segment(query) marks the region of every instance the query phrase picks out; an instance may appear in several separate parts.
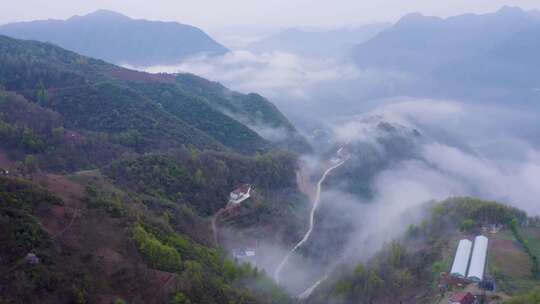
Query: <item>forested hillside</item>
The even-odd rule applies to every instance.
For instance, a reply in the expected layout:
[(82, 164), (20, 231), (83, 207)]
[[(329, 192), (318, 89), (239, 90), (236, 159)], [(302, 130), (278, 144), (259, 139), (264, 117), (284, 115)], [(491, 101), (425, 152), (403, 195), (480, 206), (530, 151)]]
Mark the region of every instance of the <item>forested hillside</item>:
[[(226, 252), (215, 244), (210, 222), (215, 213), (227, 205), (230, 192), (241, 183), (253, 184), (253, 198), (238, 210), (238, 217), (230, 216), (221, 224), (236, 229), (240, 235), (272, 232), (277, 242), (295, 239), (305, 220), (302, 215), (307, 199), (296, 187), (297, 151), (309, 148), (290, 123), (274, 106), (262, 97), (231, 92), (220, 85), (189, 75), (150, 74), (132, 71), (70, 52), (49, 44), (17, 40), (0, 35), (0, 230), (0, 243), (10, 245), (0, 250), (0, 302), (20, 303), (102, 303), (288, 303), (292, 300), (260, 269), (234, 262)], [(284, 142), (267, 141), (245, 123), (283, 129), (297, 137), (298, 146), (288, 152)]]
[[(535, 250), (529, 259), (527, 255), (527, 247), (520, 245), (519, 237), (511, 231), (516, 230), (539, 233), (538, 218), (528, 218), (526, 212), (500, 203), (469, 198), (451, 198), (444, 201), (431, 203), (423, 208), (426, 213), (425, 219), (417, 225), (411, 225), (404, 236), (386, 245), (372, 258), (351, 264), (351, 260), (344, 261), (341, 266), (336, 267), (332, 275), (312, 294), (306, 303), (386, 303), (386, 301), (401, 301), (405, 303), (444, 303), (448, 295), (462, 290), (466, 287), (450, 286), (442, 293), (440, 287), (444, 276), (450, 269), (457, 244), (461, 238), (470, 238), (479, 234), (485, 234), (490, 240), (487, 275), (492, 276), (497, 281), (499, 293), (487, 293), (487, 301), (501, 299), (501, 292), (514, 295), (531, 291), (530, 295), (516, 297), (511, 303), (537, 303), (535, 302), (521, 302), (525, 299), (534, 297), (536, 293), (531, 292), (538, 284), (538, 268), (534, 256), (540, 255), (540, 251)], [(502, 225), (502, 230), (488, 235), (482, 227), (487, 225)], [(532, 238), (527, 241), (538, 241)]]
[[(16, 92), (46, 108), (53, 110), (62, 115), (66, 128), (96, 132), (108, 136), (112, 141), (139, 151), (149, 151), (167, 148), (191, 147), (218, 150), (232, 149), (237, 151), (250, 153), (266, 151), (272, 148), (272, 144), (244, 124), (257, 121), (257, 117), (262, 117), (259, 124), (266, 128), (284, 128), (297, 137), (299, 148), (307, 149), (307, 144), (301, 139), (292, 125), (274, 106), (264, 99), (257, 100), (256, 104), (236, 102), (251, 97), (223, 89), (219, 90), (212, 89), (209, 82), (204, 80), (190, 81), (194, 77), (189, 75), (150, 74), (128, 70), (64, 50), (49, 44), (17, 40), (0, 35), (0, 62), (3, 67), (0, 73), (0, 83), (6, 90)], [(217, 105), (230, 105), (234, 103), (235, 107), (225, 107), (217, 109)]]
[[(265, 275), (247, 265), (237, 266), (219, 250), (199, 244), (181, 230), (182, 224), (175, 223), (188, 221), (191, 235), (204, 233), (202, 220), (180, 206), (168, 206), (169, 221), (164, 222), (157, 206), (164, 204), (156, 200), (150, 210), (143, 208), (148, 202), (113, 187), (102, 184), (98, 191), (89, 184), (83, 193), (81, 184), (61, 178), (53, 179), (49, 176), (43, 176), (39, 179), (63, 184), (49, 186), (53, 189), (64, 187), (60, 197), (30, 183), (17, 179), (0, 177), (0, 241), (7, 246), (0, 250), (0, 257), (3, 262), (0, 267), (1, 296), (8, 303), (36, 303), (108, 303), (114, 301), (126, 300), (130, 303), (220, 303), (227, 304), (234, 300), (243, 303), (288, 303), (288, 299)], [(74, 179), (81, 182), (87, 177), (79, 176)], [(28, 256), (35, 256), (38, 260), (29, 260)], [(248, 291), (244, 286), (254, 286)]]

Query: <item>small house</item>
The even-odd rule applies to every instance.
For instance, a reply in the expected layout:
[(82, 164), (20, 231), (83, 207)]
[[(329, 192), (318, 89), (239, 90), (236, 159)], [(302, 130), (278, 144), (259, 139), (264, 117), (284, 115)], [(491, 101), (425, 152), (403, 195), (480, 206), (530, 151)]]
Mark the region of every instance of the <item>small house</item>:
[(25, 258), (25, 260), (28, 264), (35, 265), (39, 263), (39, 258), (33, 253), (28, 253)]
[(451, 296), (448, 303), (451, 304), (473, 304), (475, 301), (475, 299), (473, 295), (469, 292), (460, 292)]
[(233, 191), (230, 194), (230, 203), (234, 204), (238, 204), (245, 200), (249, 198), (252, 186), (249, 184), (243, 184), (238, 187)]
[(234, 260), (240, 263), (249, 263), (253, 265), (256, 265), (256, 249), (247, 248), (245, 249), (239, 249), (233, 250), (233, 254)]

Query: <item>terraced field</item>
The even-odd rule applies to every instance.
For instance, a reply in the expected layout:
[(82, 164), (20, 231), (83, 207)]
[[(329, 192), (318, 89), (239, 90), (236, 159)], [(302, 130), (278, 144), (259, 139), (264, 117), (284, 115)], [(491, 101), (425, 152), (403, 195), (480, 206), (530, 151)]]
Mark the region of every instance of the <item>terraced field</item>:
[[(528, 291), (538, 285), (538, 281), (533, 280), (531, 276), (531, 261), (527, 255), (513, 237), (510, 231), (505, 230), (493, 235), (489, 235), (490, 241), (489, 260), (488, 258), (489, 271), (496, 279), (498, 285), (498, 289), (506, 292), (511, 291), (512, 294)], [(529, 229), (524, 230), (524, 235), (530, 241), (531, 246), (536, 245), (535, 250), (540, 250), (538, 234), (534, 238), (534, 233), (540, 232), (529, 227)]]

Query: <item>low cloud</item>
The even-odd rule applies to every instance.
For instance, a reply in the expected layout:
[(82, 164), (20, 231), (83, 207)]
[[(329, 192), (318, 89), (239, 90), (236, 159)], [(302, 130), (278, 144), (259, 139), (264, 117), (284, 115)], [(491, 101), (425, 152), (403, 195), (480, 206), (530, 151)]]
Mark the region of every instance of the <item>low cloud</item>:
[[(294, 280), (301, 283), (288, 286), (293, 293), (301, 291), (320, 279), (335, 264), (345, 259), (355, 262), (368, 259), (386, 243), (400, 236), (411, 223), (420, 221), (422, 206), (433, 200), (441, 200), (451, 196), (473, 196), (483, 199), (495, 200), (521, 208), (533, 215), (540, 215), (540, 204), (536, 201), (540, 194), (540, 129), (537, 112), (516, 110), (510, 106), (443, 100), (421, 99), (396, 95), (416, 80), (408, 74), (389, 71), (361, 70), (348, 63), (335, 59), (313, 60), (282, 52), (255, 54), (245, 51), (235, 51), (220, 57), (197, 57), (173, 67), (154, 67), (147, 69), (152, 72), (190, 72), (222, 83), (241, 92), (257, 92), (269, 98), (298, 123), (308, 125), (314, 121), (319, 122), (318, 128), (324, 129), (320, 146), (327, 149), (343, 143), (362, 144), (381, 158), (390, 158), (395, 151), (387, 150), (381, 140), (390, 133), (398, 140), (418, 136), (412, 143), (415, 152), (391, 162), (373, 174), (368, 182), (372, 196), (368, 199), (356, 196), (338, 187), (323, 186), (320, 217), (331, 217), (335, 223), (351, 224), (352, 229), (334, 263), (324, 263), (304, 257), (297, 251), (283, 273), (284, 278), (295, 272)], [(287, 249), (271, 243), (267, 250), (272, 258), (264, 266), (270, 274)], [(319, 161), (321, 154), (304, 158), (309, 171), (317, 176), (322, 165)], [(278, 130), (255, 130), (268, 139), (280, 140), (284, 134)], [(319, 233), (313, 235), (313, 241), (321, 245), (332, 244), (332, 238)], [(351, 161), (370, 162), (359, 155), (352, 155)], [(380, 123), (385, 123), (392, 127), (392, 131), (385, 130)], [(349, 172), (349, 177), (363, 172)]]
[(359, 77), (356, 68), (339, 65), (335, 60), (319, 60), (303, 58), (291, 53), (279, 52), (256, 54), (249, 51), (231, 51), (223, 56), (213, 57), (202, 56), (191, 58), (176, 66), (156, 66), (145, 69), (150, 72), (190, 72), (213, 80), (222, 82), (236, 90), (244, 92), (259, 92), (264, 94), (274, 95), (272, 91), (277, 91), (278, 94), (296, 97), (306, 97), (306, 89), (320, 83), (340, 79), (347, 79)]
[[(371, 142), (378, 136), (383, 136), (369, 122), (369, 117), (399, 126), (419, 131), (424, 140), (418, 143), (420, 147), (417, 159), (405, 159), (379, 174), (379, 179), (390, 179), (390, 176), (424, 185), (434, 194), (432, 199), (453, 195), (471, 195), (486, 199), (498, 200), (520, 207), (533, 214), (540, 214), (540, 207), (535, 200), (540, 194), (540, 151), (534, 137), (530, 137), (530, 130), (540, 131), (534, 114), (493, 106), (469, 105), (453, 101), (415, 100), (388, 105), (364, 115), (367, 119), (356, 119), (333, 129), (342, 139)], [(385, 189), (379, 189), (377, 193), (386, 193), (401, 186)], [(430, 181), (434, 179), (439, 181), (434, 184)], [(400, 136), (411, 136), (405, 133)]]
[[(368, 259), (381, 249), (383, 245), (403, 235), (410, 224), (420, 222), (429, 203), (455, 196), (471, 196), (487, 200), (494, 200), (520, 208), (532, 215), (540, 215), (540, 206), (536, 200), (540, 195), (540, 151), (527, 132), (520, 129), (524, 126), (538, 130), (534, 115), (500, 107), (472, 105), (451, 101), (423, 100), (406, 100), (383, 106), (371, 112), (344, 118), (331, 128), (337, 141), (346, 141), (353, 145), (369, 146), (383, 158), (387, 158), (392, 151), (387, 150), (380, 140), (386, 136), (411, 137), (417, 129), (421, 139), (412, 141), (417, 147), (413, 156), (394, 161), (373, 176), (373, 181), (368, 181), (372, 195), (369, 199), (356, 196), (338, 187), (325, 187), (320, 212), (320, 229), (332, 230), (332, 224), (344, 225), (350, 228), (343, 247), (335, 252), (333, 263), (322, 261), (318, 264), (318, 277), (306, 279), (303, 286), (307, 288), (334, 268), (335, 264), (344, 262), (354, 264)], [(325, 248), (323, 244), (335, 244), (337, 235), (320, 231), (314, 235), (317, 248)], [(388, 130), (379, 127), (383, 122), (393, 126)], [(303, 261), (294, 267), (296, 272), (301, 272)], [(353, 161), (369, 162), (369, 159), (357, 158)], [(346, 177), (362, 172), (347, 172)], [(324, 218), (330, 218), (331, 224), (325, 224)], [(291, 261), (302, 261), (298, 256)]]
[(320, 121), (322, 117), (333, 117), (349, 112), (353, 109), (357, 111), (374, 106), (367, 101), (372, 97), (391, 96), (393, 92), (398, 92), (414, 80), (411, 76), (403, 72), (374, 70), (359, 70), (355, 65), (340, 58), (315, 59), (279, 51), (257, 54), (243, 50), (229, 52), (222, 56), (212, 57), (200, 56), (194, 57), (174, 66), (157, 66), (142, 68), (149, 72), (165, 72), (169, 73), (188, 72), (219, 82), (230, 88), (244, 93), (257, 92), (268, 98), (298, 124), (303, 124), (310, 120), (316, 120)]

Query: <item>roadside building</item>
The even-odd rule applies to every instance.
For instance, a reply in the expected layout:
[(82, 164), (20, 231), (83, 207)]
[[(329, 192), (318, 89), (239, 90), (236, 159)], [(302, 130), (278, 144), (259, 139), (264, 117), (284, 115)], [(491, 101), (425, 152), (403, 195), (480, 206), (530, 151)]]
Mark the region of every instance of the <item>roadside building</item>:
[(250, 195), (252, 187), (250, 184), (242, 184), (233, 191), (230, 193), (230, 197), (229, 202), (233, 204), (238, 204), (247, 199), (251, 196)]
[(467, 275), (467, 270), (471, 254), (472, 246), (472, 242), (466, 239), (462, 239), (459, 243), (457, 248), (455, 257), (451, 268), (450, 275), (456, 277), (461, 278), (465, 278)]
[(253, 265), (254, 266), (256, 266), (256, 259), (257, 255), (255, 249), (248, 248), (244, 249), (237, 249), (233, 250), (233, 259), (239, 263), (249, 263)]
[(33, 253), (28, 253), (25, 258), (25, 261), (30, 264), (33, 265), (35, 265), (39, 263), (39, 258)]

